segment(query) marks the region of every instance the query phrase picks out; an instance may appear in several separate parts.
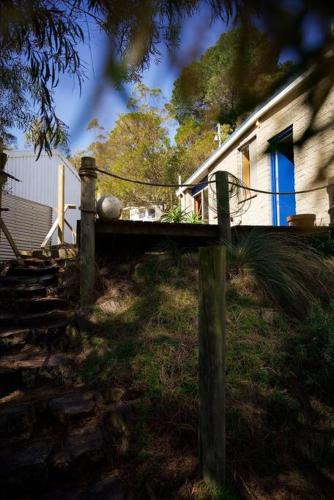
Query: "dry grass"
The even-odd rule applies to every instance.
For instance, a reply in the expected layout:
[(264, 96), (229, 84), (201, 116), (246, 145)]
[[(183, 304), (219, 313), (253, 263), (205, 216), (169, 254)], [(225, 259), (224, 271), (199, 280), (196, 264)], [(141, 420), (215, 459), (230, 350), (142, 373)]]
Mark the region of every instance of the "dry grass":
[[(211, 499), (262, 498), (292, 499), (313, 498), (316, 490), (319, 498), (328, 498), (332, 486), (330, 478), (334, 448), (330, 437), (334, 431), (333, 407), (334, 401), (330, 387), (333, 372), (331, 334), (334, 314), (319, 309), (305, 324), (296, 322), (275, 309), (267, 296), (259, 295), (256, 283), (250, 274), (235, 275), (228, 285), (227, 380), (227, 425), (228, 475), (231, 489), (240, 493), (211, 491), (200, 481), (197, 442), (197, 255), (172, 256), (161, 254), (146, 256), (129, 267), (105, 269), (103, 276), (104, 295), (100, 297), (93, 313), (94, 329), (85, 341), (91, 352), (81, 376), (84, 380), (103, 388), (117, 387), (124, 390), (123, 400), (141, 399), (144, 403), (131, 422), (128, 446), (117, 459), (117, 465), (139, 498)], [(110, 309), (104, 305), (110, 301)]]
[(230, 271), (239, 274), (248, 273), (254, 278), (258, 290), (278, 306), (291, 315), (301, 318), (308, 314), (312, 306), (316, 302), (328, 303), (332, 295), (332, 284), (334, 280), (334, 268), (332, 260), (326, 259), (306, 242), (296, 236), (277, 233), (267, 233), (256, 230), (252, 230), (236, 243), (229, 246), (229, 257)]

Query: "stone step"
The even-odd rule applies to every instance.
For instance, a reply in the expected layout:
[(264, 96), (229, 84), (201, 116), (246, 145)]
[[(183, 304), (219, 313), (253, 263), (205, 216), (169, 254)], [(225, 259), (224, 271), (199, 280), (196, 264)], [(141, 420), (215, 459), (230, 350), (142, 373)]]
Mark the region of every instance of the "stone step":
[(16, 329), (7, 331), (0, 332), (0, 353), (11, 351), (23, 348), (27, 343), (30, 333), (30, 329)]
[(15, 391), (12, 396), (8, 395), (0, 400), (0, 449), (10, 444), (25, 441), (31, 438), (35, 425), (39, 432), (45, 423), (48, 427), (52, 426), (59, 429), (70, 427), (91, 418), (101, 400), (95, 392), (73, 390), (60, 393), (58, 389), (53, 387), (48, 389), (44, 387), (33, 390), (25, 391)]
[(8, 328), (11, 329), (15, 329), (16, 327), (31, 328), (47, 328), (52, 323), (57, 322), (70, 321), (72, 314), (72, 312), (61, 309), (54, 309), (56, 310), (24, 314), (0, 313), (0, 328), (3, 331)]
[[(96, 478), (96, 471), (107, 464), (108, 456), (110, 452), (106, 447), (100, 426), (93, 421), (67, 433), (62, 443), (56, 436), (50, 437), (41, 436), (24, 445), (7, 447), (0, 451), (0, 480), (2, 488), (2, 499), (26, 498), (56, 498), (64, 500), (69, 498), (74, 499), (80, 498), (88, 500), (98, 499), (125, 500), (125, 496), (120, 496), (122, 493), (120, 481), (115, 479), (105, 478), (89, 487), (82, 485), (84, 476), (91, 482), (91, 476)], [(66, 481), (75, 482), (82, 487), (78, 490), (72, 490), (69, 495), (65, 492), (60, 492), (60, 496), (55, 497), (53, 492), (51, 497), (47, 496), (49, 478), (54, 489), (56, 480), (56, 484), (66, 488)]]
[(86, 417), (92, 414), (96, 407), (96, 402), (94, 399), (94, 393), (90, 392), (80, 392), (70, 392), (62, 396), (51, 399), (48, 405), (49, 409), (52, 414), (60, 423), (64, 424), (73, 419)]
[(59, 268), (58, 265), (52, 263), (48, 265), (22, 265), (24, 266), (19, 265), (10, 269), (8, 272), (9, 275), (14, 276), (22, 276), (26, 277), (33, 276), (39, 276), (52, 275), (58, 272)]
[(48, 248), (42, 250), (26, 251), (20, 253), (25, 257), (31, 258), (46, 259), (55, 258), (68, 259), (75, 258), (78, 252), (77, 247), (73, 245), (64, 245), (64, 247), (59, 247), (59, 246)]
[(21, 448), (15, 446), (4, 449), (0, 452), (0, 480), (3, 500), (18, 498), (36, 498), (36, 493), (40, 493), (47, 483), (49, 474), (47, 461), (54, 447), (54, 441), (48, 438), (31, 441), (28, 445)]
[(56, 349), (59, 347), (59, 342), (61, 342), (61, 346), (67, 348), (70, 346), (73, 339), (68, 337), (66, 333), (66, 328), (70, 321), (68, 317), (66, 318), (50, 321), (47, 326), (40, 328), (28, 328), (16, 329), (18, 328), (0, 330), (0, 354), (9, 353), (13, 354), (17, 352), (29, 345), (38, 345), (42, 347), (46, 347), (51, 346)]
[(47, 384), (27, 390), (22, 389), (13, 391), (5, 396), (0, 398), (0, 408), (28, 404), (33, 406), (37, 419), (44, 419), (47, 415), (47, 422), (55, 425), (67, 423), (77, 425), (77, 421), (87, 417), (90, 418), (92, 411), (99, 409), (103, 401), (102, 395), (98, 392), (91, 391), (82, 383), (72, 384), (70, 388), (62, 386), (54, 386)]
[(11, 312), (16, 314), (23, 315), (48, 312), (56, 309), (61, 310), (66, 309), (67, 305), (66, 300), (56, 297), (41, 297), (43, 298), (22, 299), (7, 301), (3, 301), (0, 305), (0, 313), (7, 313), (7, 314)]
[(40, 284), (26, 284), (22, 284), (5, 286), (4, 285), (0, 286), (0, 300), (3, 301), (13, 300), (15, 298), (26, 298), (45, 297), (47, 292), (46, 287)]
[(60, 475), (66, 474), (76, 468), (88, 467), (87, 471), (105, 459), (105, 452), (104, 448), (103, 435), (97, 418), (93, 418), (87, 422), (72, 428), (63, 442), (61, 447), (56, 450), (50, 459), (50, 466)]
[(78, 365), (77, 358), (74, 353), (60, 353), (50, 354), (47, 350), (29, 346), (29, 348), (17, 354), (3, 356), (0, 360), (0, 396), (3, 397), (17, 390), (24, 389), (36, 388), (46, 384), (59, 385), (63, 385), (65, 377), (69, 379), (75, 375), (75, 370)]
[(4, 404), (0, 405), (0, 437), (1, 447), (14, 443), (27, 440), (31, 437), (34, 427), (36, 419), (34, 408), (32, 404), (28, 403), (22, 403), (20, 404)]
[(44, 286), (48, 286), (52, 285), (57, 284), (58, 280), (57, 274), (46, 274), (48, 275), (36, 276), (15, 276), (9, 275), (0, 279), (0, 286), (4, 287), (6, 286), (27, 285), (31, 285), (38, 284)]
[(54, 264), (54, 263), (53, 259), (45, 257), (38, 257), (40, 258), (34, 257), (24, 257), (23, 260), (23, 265), (26, 266), (43, 266), (50, 265)]

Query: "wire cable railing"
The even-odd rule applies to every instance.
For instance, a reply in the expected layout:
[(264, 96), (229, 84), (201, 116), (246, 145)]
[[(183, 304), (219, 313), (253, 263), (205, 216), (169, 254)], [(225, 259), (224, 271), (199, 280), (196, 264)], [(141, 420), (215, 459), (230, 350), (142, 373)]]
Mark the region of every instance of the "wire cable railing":
[[(142, 185), (153, 187), (176, 188), (174, 189), (185, 187), (190, 188), (194, 188), (200, 185), (213, 184), (216, 182), (214, 178), (207, 181), (201, 181), (195, 184), (189, 183), (191, 184), (183, 183), (179, 184), (173, 183), (162, 183), (140, 180), (124, 177), (102, 169), (96, 168), (95, 170), (98, 172), (121, 181)], [(308, 189), (288, 192), (280, 191), (271, 191), (263, 190), (251, 187), (232, 181), (228, 181), (229, 185), (233, 186), (237, 188), (252, 192), (270, 195), (295, 195), (308, 193), (317, 191), (328, 188), (328, 184)]]

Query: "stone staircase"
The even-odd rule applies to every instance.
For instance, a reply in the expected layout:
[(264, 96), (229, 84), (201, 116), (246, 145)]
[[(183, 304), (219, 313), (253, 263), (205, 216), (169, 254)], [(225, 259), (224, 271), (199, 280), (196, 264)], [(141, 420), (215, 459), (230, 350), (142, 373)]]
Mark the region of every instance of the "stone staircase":
[(59, 285), (59, 278), (66, 270), (65, 259), (29, 256), (22, 262), (9, 266), (0, 278), (0, 481), (1, 499), (60, 499), (87, 500), (95, 498), (121, 500), (126, 498), (118, 476), (114, 474), (112, 457), (114, 448), (110, 442), (112, 433), (108, 427), (114, 404), (107, 403), (98, 392), (90, 390), (81, 383), (77, 376), (82, 356), (70, 333), (73, 329), (74, 313), (70, 309)]

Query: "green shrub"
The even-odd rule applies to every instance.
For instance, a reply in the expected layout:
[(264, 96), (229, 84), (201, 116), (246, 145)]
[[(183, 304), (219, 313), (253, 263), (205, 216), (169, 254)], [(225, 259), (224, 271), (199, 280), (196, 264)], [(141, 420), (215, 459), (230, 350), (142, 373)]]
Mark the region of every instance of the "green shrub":
[(186, 210), (182, 210), (180, 206), (176, 205), (171, 208), (165, 213), (161, 216), (161, 222), (176, 223), (185, 223), (198, 224), (202, 223), (202, 219), (200, 215), (192, 212), (187, 212)]
[(200, 215), (196, 213), (192, 212), (185, 217), (184, 222), (194, 224), (200, 224), (202, 223), (202, 219)]
[(180, 206), (176, 204), (176, 206), (171, 207), (168, 211), (161, 216), (161, 222), (175, 223), (179, 223), (184, 222), (187, 215), (187, 214), (186, 210), (182, 210)]

